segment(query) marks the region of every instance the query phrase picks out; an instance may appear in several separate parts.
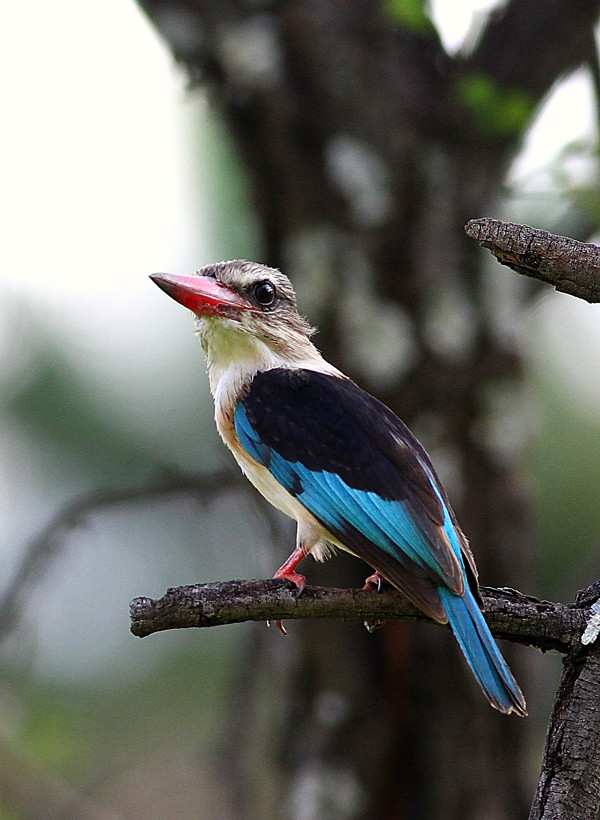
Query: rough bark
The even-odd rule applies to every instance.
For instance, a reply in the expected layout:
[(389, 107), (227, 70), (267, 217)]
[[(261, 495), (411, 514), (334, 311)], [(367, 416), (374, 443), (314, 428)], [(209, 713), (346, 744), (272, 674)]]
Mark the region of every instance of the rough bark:
[(470, 221), (465, 227), (466, 234), (491, 251), (498, 261), (521, 274), (553, 285), (559, 291), (595, 303), (600, 302), (600, 247), (595, 244), (580, 242), (569, 237), (560, 236), (527, 226), (485, 218)]
[[(361, 589), (337, 589), (307, 586), (300, 597), (289, 582), (275, 579), (256, 581), (230, 581), (172, 588), (159, 600), (142, 597), (131, 602), (131, 632), (140, 638), (165, 630), (195, 627), (205, 628), (248, 621), (266, 621), (328, 618), (344, 621), (369, 621), (399, 619), (430, 620), (396, 590), (384, 588), (378, 593)], [(513, 590), (482, 588), (486, 619), (495, 636), (547, 651), (578, 652), (582, 649), (582, 637), (590, 616), (590, 603), (579, 606), (541, 601)]]
[(600, 757), (597, 752), (600, 739), (600, 711), (597, 707), (597, 698), (600, 679), (600, 647), (594, 647), (592, 651), (571, 655), (565, 658), (564, 670), (549, 727), (539, 783), (528, 820), (595, 820), (598, 814), (600, 783)]
[[(443, 469), (449, 491), (486, 582), (533, 588), (534, 537), (520, 444), (497, 435), (506, 404), (516, 415), (521, 375), (518, 351), (506, 332), (498, 333), (487, 297), (478, 248), (464, 237), (463, 226), (472, 215), (492, 212), (505, 172), (542, 97), (563, 74), (591, 58), (598, 1), (511, 0), (490, 20), (469, 56), (450, 58), (425, 14), (407, 17), (404, 10), (420, 5), (366, 1), (303, 0), (264, 5), (236, 0), (139, 0), (192, 80), (207, 88), (247, 166), (264, 245), (263, 261), (283, 268), (296, 284), (303, 308), (320, 328), (318, 343), (326, 356), (389, 404), (416, 430)], [(530, 801), (524, 762), (530, 742), (526, 721), (499, 720), (468, 685), (460, 658), (434, 630), (395, 622), (373, 641), (344, 624), (320, 623), (318, 640), (309, 623), (298, 624), (298, 635), (275, 654), (271, 639), (258, 632), (243, 677), (245, 697), (237, 723), (231, 770), (237, 777), (241, 817), (434, 818), (470, 820), (524, 816)], [(363, 571), (337, 558), (313, 575), (323, 585), (358, 585)], [(337, 698), (336, 720), (324, 721), (322, 706), (329, 696)], [(258, 699), (280, 705), (265, 714)], [(525, 669), (515, 669), (526, 690)], [(260, 787), (248, 776), (260, 771)]]

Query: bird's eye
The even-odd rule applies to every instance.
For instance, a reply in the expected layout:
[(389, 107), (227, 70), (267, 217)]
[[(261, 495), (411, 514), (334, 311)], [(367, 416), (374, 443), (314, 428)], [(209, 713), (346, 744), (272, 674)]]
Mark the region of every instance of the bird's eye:
[(269, 280), (264, 280), (257, 284), (254, 289), (254, 295), (258, 304), (264, 307), (270, 306), (275, 302), (276, 292), (274, 285)]

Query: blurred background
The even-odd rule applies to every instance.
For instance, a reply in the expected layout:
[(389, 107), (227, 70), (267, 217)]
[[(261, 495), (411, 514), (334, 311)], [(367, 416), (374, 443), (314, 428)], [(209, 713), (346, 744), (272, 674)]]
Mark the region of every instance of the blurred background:
[[(169, 585), (270, 575), (281, 562), (266, 545), (274, 525), (251, 493), (237, 488), (229, 457), (216, 437), (202, 356), (190, 316), (148, 281), (151, 271), (189, 272), (217, 259), (243, 257), (267, 261), (245, 169), (219, 114), (201, 84), (193, 86), (134, 0), (106, 0), (102, 3), (33, 0), (6, 8), (0, 34), (2, 100), (0, 305), (0, 820), (36, 817), (168, 818), (238, 816), (221, 776), (224, 719), (244, 654), (258, 625), (159, 634), (140, 641), (129, 634), (128, 602), (137, 595), (160, 596)], [(511, 311), (511, 293), (529, 286), (491, 259), (483, 261), (495, 312), (518, 342), (524, 372), (518, 402), (496, 432), (507, 446), (524, 447), (539, 539), (539, 569), (532, 595), (566, 601), (599, 576), (600, 356), (598, 308), (544, 288), (535, 293), (524, 313)], [(599, 221), (597, 113), (590, 70), (579, 68), (563, 77), (544, 98), (507, 173), (496, 213), (471, 213), (469, 217), (495, 216), (592, 241)], [(426, 6), (449, 54), (459, 53), (494, 3), (438, 1)], [(533, 783), (560, 663), (550, 656), (534, 675), (537, 741), (530, 748)], [(313, 814), (288, 806), (280, 817), (359, 817), (362, 809)], [(311, 314), (311, 290), (299, 286), (301, 307)]]

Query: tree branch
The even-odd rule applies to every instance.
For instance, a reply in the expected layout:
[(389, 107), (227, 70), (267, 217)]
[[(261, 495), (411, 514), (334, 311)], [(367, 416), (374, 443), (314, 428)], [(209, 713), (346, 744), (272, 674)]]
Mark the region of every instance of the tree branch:
[(503, 264), (521, 274), (553, 285), (557, 290), (593, 303), (600, 302), (600, 247), (526, 226), (487, 218), (470, 220), (465, 227), (466, 234), (486, 248)]
[[(73, 500), (60, 509), (41, 531), (25, 545), (21, 558), (11, 578), (0, 593), (0, 642), (10, 634), (20, 614), (22, 604), (31, 585), (40, 579), (55, 558), (65, 547), (68, 536), (90, 516), (104, 509), (132, 503), (149, 503), (155, 498), (184, 493), (192, 493), (206, 503), (218, 493), (240, 489), (245, 492), (246, 485), (241, 482), (237, 474), (226, 470), (219, 470), (207, 474), (191, 475), (178, 474), (133, 488), (103, 489), (92, 491)], [(276, 535), (268, 514), (265, 519), (271, 526), (271, 534)], [(259, 500), (262, 509), (268, 511), (268, 504)]]
[[(208, 627), (247, 621), (260, 621), (328, 618), (345, 621), (409, 619), (430, 620), (400, 593), (386, 585), (379, 593), (358, 589), (342, 589), (308, 586), (298, 598), (291, 584), (284, 579), (232, 581), (183, 586), (169, 589), (163, 597), (157, 600), (145, 597), (135, 598), (131, 604), (131, 632), (140, 638), (163, 630), (193, 627)], [(571, 605), (542, 601), (510, 589), (482, 588), (488, 624), (495, 636), (519, 643), (534, 646), (544, 651), (553, 650), (568, 653), (581, 648), (581, 639), (589, 614), (589, 604)]]
[[(600, 581), (580, 593), (572, 605), (542, 601), (511, 589), (481, 588), (488, 625), (496, 637), (535, 647), (543, 651), (555, 650), (565, 654), (565, 667), (550, 723), (541, 774), (529, 820), (595, 820), (600, 782), (600, 756), (598, 750), (600, 735), (600, 710), (595, 708), (600, 670), (600, 646), (595, 641), (589, 646), (582, 643), (582, 637), (598, 605), (600, 586)], [(380, 592), (307, 586), (299, 598), (286, 580), (269, 579), (210, 583), (171, 588), (158, 601), (143, 596), (131, 602), (131, 632), (140, 638), (167, 629), (213, 626), (250, 621), (327, 618), (347, 621), (410, 619), (429, 620), (398, 591), (386, 586)]]

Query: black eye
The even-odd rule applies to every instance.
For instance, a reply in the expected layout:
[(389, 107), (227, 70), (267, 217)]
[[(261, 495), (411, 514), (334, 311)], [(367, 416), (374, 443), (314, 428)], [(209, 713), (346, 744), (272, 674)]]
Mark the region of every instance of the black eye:
[(255, 285), (254, 290), (254, 295), (258, 304), (264, 307), (270, 306), (275, 302), (276, 292), (274, 285), (269, 280), (264, 280)]

